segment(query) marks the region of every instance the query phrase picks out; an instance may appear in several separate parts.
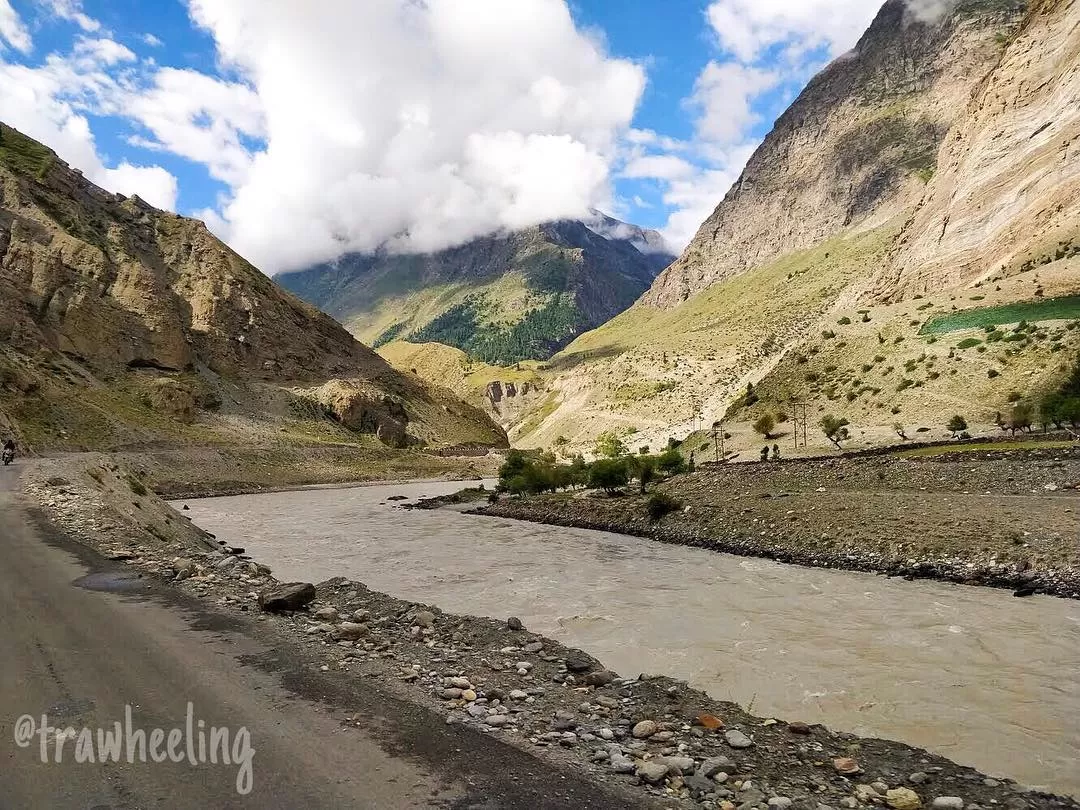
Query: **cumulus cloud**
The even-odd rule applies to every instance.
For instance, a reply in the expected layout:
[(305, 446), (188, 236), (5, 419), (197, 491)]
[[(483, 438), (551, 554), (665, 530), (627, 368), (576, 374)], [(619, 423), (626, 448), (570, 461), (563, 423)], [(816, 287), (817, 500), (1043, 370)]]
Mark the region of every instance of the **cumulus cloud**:
[(264, 148), (257, 150), (222, 214), (230, 243), (266, 270), (290, 269), (359, 249), (431, 250), (502, 228), (515, 228), (553, 218), (581, 216), (609, 195), (609, 175), (621, 135), (628, 129), (646, 80), (640, 66), (608, 56), (602, 45), (575, 27), (565, 0), (432, 0), (426, 2), (327, 0), (314, 5), (272, 0), (190, 0), (191, 16), (215, 38), (221, 59), (249, 82), (262, 107)]
[(8, 0), (0, 0), (0, 52), (4, 51), (5, 45), (23, 53), (29, 53), (32, 48), (32, 41), (28, 30), (20, 17)]
[(125, 96), (124, 113), (147, 130), (152, 138), (136, 135), (131, 138), (132, 144), (153, 150), (170, 152), (205, 165), (213, 177), (231, 185), (238, 185), (246, 179), (253, 158), (244, 142), (245, 137), (259, 139), (265, 134), (262, 104), (251, 88), (243, 84), (225, 81), (188, 69), (163, 68), (155, 72), (151, 86)]
[(107, 72), (109, 68), (133, 58), (127, 49), (115, 42), (99, 39), (79, 39), (68, 56), (51, 55), (38, 67), (12, 64), (0, 59), (0, 115), (6, 123), (53, 148), (63, 160), (83, 171), (87, 177), (106, 189), (130, 195), (136, 194), (152, 204), (170, 211), (176, 207), (177, 181), (169, 172), (159, 166), (137, 166), (125, 161), (114, 167), (106, 166), (99, 154), (85, 112), (89, 110), (102, 111), (118, 108), (125, 89)]
[(935, 24), (957, 7), (959, 0), (907, 0), (908, 9), (916, 20), (928, 24)]

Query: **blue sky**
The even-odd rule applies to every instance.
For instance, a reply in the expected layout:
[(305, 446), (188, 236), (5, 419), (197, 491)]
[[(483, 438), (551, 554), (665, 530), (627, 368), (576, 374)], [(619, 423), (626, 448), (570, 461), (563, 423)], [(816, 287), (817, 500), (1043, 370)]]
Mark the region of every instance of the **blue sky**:
[(204, 219), (220, 234), (270, 272), (382, 245), (408, 250), (434, 249), (481, 233), (577, 213), (594, 204), (633, 222), (658, 228), (680, 249), (727, 190), (756, 144), (809, 77), (831, 58), (851, 48), (876, 11), (878, 0), (432, 0), (419, 4), (395, 0), (261, 0), (0, 0), (0, 118), (46, 142), (101, 184)]

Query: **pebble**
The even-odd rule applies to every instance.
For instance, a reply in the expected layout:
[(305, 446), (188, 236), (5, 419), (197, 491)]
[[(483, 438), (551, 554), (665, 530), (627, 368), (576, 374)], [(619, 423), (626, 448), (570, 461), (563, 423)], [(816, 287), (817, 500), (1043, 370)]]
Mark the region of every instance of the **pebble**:
[(954, 796), (942, 796), (934, 799), (931, 806), (940, 810), (963, 810), (965, 803), (963, 798)]
[(538, 641), (536, 642), (532, 642), (527, 644), (522, 648), (524, 652), (532, 654), (540, 652), (543, 648), (543, 642)]
[(894, 810), (916, 810), (921, 807), (922, 803), (920, 798), (915, 792), (908, 788), (896, 788), (886, 792), (886, 803)]
[(500, 727), (504, 726), (508, 723), (509, 719), (506, 715), (497, 714), (488, 717), (484, 722), (488, 725), (494, 727)]
[(726, 731), (724, 735), (726, 741), (732, 748), (741, 749), (749, 748), (753, 745), (753, 741), (742, 732), (736, 729)]
[(928, 778), (928, 774), (921, 772), (916, 772), (911, 774), (908, 778), (908, 780), (910, 783), (918, 785), (926, 782)]
[[(707, 778), (713, 778), (723, 772), (735, 770), (735, 763), (727, 757), (715, 757), (704, 760), (699, 768), (698, 773)], [(726, 773), (724, 781), (726, 781)]]
[(861, 773), (861, 768), (856, 760), (850, 758), (838, 758), (833, 760), (833, 766), (835, 771), (842, 775), (853, 775)]
[(451, 687), (449, 688), (445, 688), (441, 690), (440, 695), (443, 699), (452, 700), (460, 699), (464, 690), (457, 688)]
[(471, 689), (466, 689), (461, 692), (461, 698), (467, 701), (475, 701), (478, 697), (476, 692)]
[(659, 757), (657, 762), (662, 762), (667, 764), (669, 771), (672, 775), (677, 775), (693, 773), (696, 764), (694, 759), (690, 757), (680, 756)]
[(313, 613), (313, 618), (326, 622), (336, 622), (339, 618), (339, 612), (334, 608), (329, 606), (321, 608)]
[(768, 805), (779, 810), (786, 810), (792, 806), (793, 802), (791, 798), (783, 796), (777, 796), (769, 799), (768, 801)]
[(603, 739), (609, 741), (615, 738), (614, 732), (608, 728), (604, 728), (599, 731), (599, 736)]
[(611, 709), (616, 709), (620, 705), (618, 700), (609, 696), (600, 695), (594, 700), (600, 706)]
[(649, 784), (658, 784), (662, 782), (668, 774), (668, 768), (666, 764), (656, 761), (647, 761), (640, 764), (637, 768), (637, 775), (645, 782)]
[(636, 724), (632, 730), (632, 737), (639, 739), (644, 739), (655, 735), (659, 729), (657, 723), (651, 720), (643, 720)]
[(580, 651), (572, 651), (566, 657), (565, 662), (567, 670), (571, 672), (585, 672), (592, 668), (593, 665), (591, 657)]
[(450, 686), (462, 690), (467, 689), (472, 687), (472, 685), (468, 678), (462, 677), (450, 677), (446, 682)]
[(721, 719), (711, 714), (704, 713), (697, 716), (696, 719), (699, 725), (708, 730), (713, 731), (717, 731), (724, 728), (724, 724)]
[(524, 629), (524, 626), (521, 619), (515, 616), (512, 616), (507, 619), (507, 626), (510, 631), (520, 631)]
[(618, 773), (627, 774), (636, 772), (634, 763), (631, 759), (620, 753), (616, 754), (612, 754), (610, 761), (610, 767), (613, 772)]
[(435, 620), (435, 615), (430, 611), (420, 611), (415, 615), (414, 620), (417, 625), (423, 628), (429, 628), (433, 627)]
[(990, 788), (996, 788), (1002, 784), (999, 780), (991, 778), (987, 778), (983, 780), (983, 785)]
[(517, 689), (510, 691), (508, 696), (510, 700), (517, 701), (521, 701), (526, 699), (528, 695), (525, 691)]
[(586, 675), (584, 681), (586, 685), (597, 687), (605, 686), (613, 682), (615, 678), (615, 674), (608, 670), (600, 670), (602, 671), (593, 672)]

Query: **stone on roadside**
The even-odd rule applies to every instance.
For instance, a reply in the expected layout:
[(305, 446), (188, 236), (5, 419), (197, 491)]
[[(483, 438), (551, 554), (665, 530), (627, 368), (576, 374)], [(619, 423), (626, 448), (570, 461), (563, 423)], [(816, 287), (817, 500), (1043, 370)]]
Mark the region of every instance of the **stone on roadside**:
[(644, 782), (654, 785), (662, 783), (668, 774), (668, 766), (662, 762), (654, 761), (641, 762), (637, 767), (637, 774)]
[(507, 626), (510, 631), (520, 631), (525, 629), (521, 619), (515, 616), (512, 616), (507, 619)]
[(468, 701), (475, 701), (478, 697), (476, 692), (471, 689), (467, 689), (462, 691), (461, 696), (462, 699)]
[(339, 618), (339, 613), (333, 606), (328, 606), (316, 610), (313, 614), (313, 618), (326, 622), (337, 622)]
[(705, 713), (697, 715), (696, 720), (699, 725), (709, 731), (717, 731), (724, 728), (724, 724), (721, 719), (711, 714)]
[(932, 803), (932, 807), (938, 810), (963, 810), (965, 804), (963, 798), (954, 796), (942, 796), (934, 799)]
[(592, 672), (585, 676), (584, 681), (586, 685), (597, 687), (605, 686), (613, 682), (615, 678), (615, 674), (608, 670), (600, 670), (602, 671)]
[(802, 735), (807, 735), (811, 734), (811, 728), (807, 723), (795, 721), (789, 724), (788, 729), (790, 733)]
[(793, 802), (792, 798), (781, 796), (776, 796), (769, 799), (767, 803), (769, 807), (776, 808), (776, 810), (786, 810), (792, 806)]
[(610, 755), (610, 767), (613, 772), (623, 774), (635, 773), (635, 764), (631, 759), (620, 753)]
[(497, 714), (488, 717), (487, 719), (483, 721), (485, 724), (494, 727), (503, 727), (508, 723), (509, 719), (506, 715), (501, 714)]
[(637, 739), (645, 739), (654, 735), (658, 732), (659, 728), (656, 722), (651, 720), (644, 720), (637, 723), (632, 730), (632, 736)]
[(886, 792), (886, 803), (894, 810), (918, 810), (922, 805), (921, 799), (915, 792), (908, 788), (896, 788)]
[(857, 761), (848, 757), (841, 757), (833, 760), (833, 765), (834, 769), (838, 774), (845, 775), (855, 775), (861, 773), (861, 768)]
[(657, 758), (658, 762), (667, 763), (670, 775), (680, 775), (693, 773), (696, 765), (694, 758), (683, 756), (667, 756)]
[(315, 599), (316, 595), (315, 585), (309, 583), (285, 583), (266, 590), (259, 594), (258, 601), (259, 605), (264, 611), (271, 612), (296, 611), (301, 609)]
[(516, 689), (510, 691), (508, 696), (510, 700), (517, 701), (521, 701), (525, 700), (528, 696), (527, 692), (523, 690)]
[(727, 757), (711, 757), (702, 762), (697, 772), (707, 778), (712, 778), (722, 772), (734, 772), (737, 764)]
[(583, 652), (575, 650), (569, 653), (566, 657), (565, 662), (567, 670), (571, 672), (584, 672), (593, 668), (593, 659)]
[(336, 638), (347, 640), (356, 640), (365, 636), (369, 633), (369, 629), (366, 625), (353, 622), (342, 622), (337, 627), (334, 634)]
[(726, 741), (731, 748), (742, 749), (748, 748), (753, 745), (753, 741), (746, 735), (742, 732), (736, 729), (726, 731), (724, 735)]
[(421, 611), (415, 614), (414, 619), (415, 624), (423, 628), (428, 628), (433, 627), (435, 620), (435, 614), (430, 611)]

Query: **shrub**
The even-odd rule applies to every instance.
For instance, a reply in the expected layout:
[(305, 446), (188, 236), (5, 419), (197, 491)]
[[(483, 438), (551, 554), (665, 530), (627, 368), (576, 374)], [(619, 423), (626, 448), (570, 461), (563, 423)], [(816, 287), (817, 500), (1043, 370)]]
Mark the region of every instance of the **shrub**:
[(646, 508), (650, 518), (653, 522), (657, 522), (667, 515), (679, 511), (683, 510), (683, 504), (668, 493), (658, 492), (651, 495), (647, 501)]
[(616, 459), (602, 459), (593, 463), (589, 469), (589, 486), (595, 489), (602, 489), (607, 493), (611, 494), (625, 486), (629, 482), (629, 477), (626, 463)]
[(627, 454), (627, 448), (620, 438), (612, 431), (605, 431), (597, 437), (594, 449), (596, 455), (603, 458), (617, 458)]
[(841, 318), (836, 322), (840, 325), (851, 325), (851, 319), (845, 316)]
[(957, 414), (950, 418), (946, 425), (946, 429), (952, 433), (954, 437), (958, 434), (968, 430), (968, 425), (965, 418), (961, 415)]
[(841, 442), (847, 440), (850, 436), (849, 432), (847, 428), (850, 423), (847, 419), (828, 414), (821, 419), (819, 424), (825, 436), (839, 449), (841, 448)]
[(1000, 372), (995, 369), (990, 369), (987, 373), (988, 378), (994, 379), (1000, 376)]
[(769, 412), (764, 412), (753, 424), (754, 431), (764, 436), (764, 438), (769, 439), (772, 437), (772, 433), (776, 426), (776, 420), (773, 414)]
[(661, 471), (667, 474), (677, 474), (686, 470), (686, 462), (683, 456), (677, 449), (671, 448), (659, 456), (657, 460), (657, 465)]

